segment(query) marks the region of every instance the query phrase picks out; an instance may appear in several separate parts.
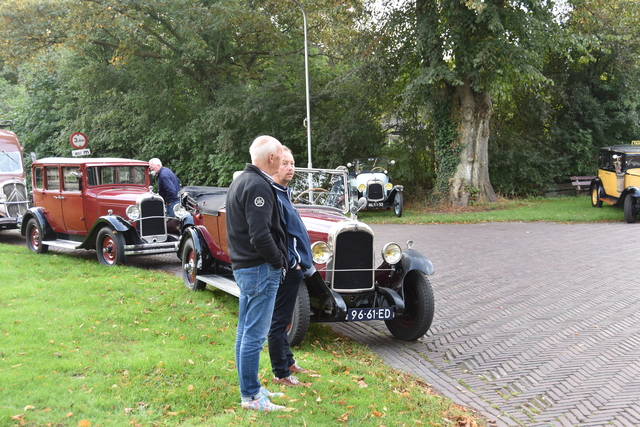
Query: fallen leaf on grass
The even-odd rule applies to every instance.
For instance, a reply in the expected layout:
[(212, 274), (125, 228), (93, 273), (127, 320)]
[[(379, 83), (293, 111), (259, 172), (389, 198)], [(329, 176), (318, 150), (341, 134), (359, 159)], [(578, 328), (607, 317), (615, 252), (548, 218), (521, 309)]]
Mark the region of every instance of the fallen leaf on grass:
[(27, 411), (31, 409), (35, 409), (35, 406), (31, 405), (27, 405), (26, 407), (25, 405), (24, 411)]
[(78, 427), (91, 427), (92, 425), (93, 424), (89, 421), (85, 419), (78, 421)]

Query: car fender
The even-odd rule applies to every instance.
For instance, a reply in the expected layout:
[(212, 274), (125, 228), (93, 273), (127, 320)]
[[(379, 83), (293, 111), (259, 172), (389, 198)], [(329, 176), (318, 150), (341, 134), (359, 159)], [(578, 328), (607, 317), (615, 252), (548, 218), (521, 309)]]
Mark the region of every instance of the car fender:
[(115, 215), (105, 215), (97, 219), (91, 228), (88, 234), (78, 248), (87, 249), (95, 249), (97, 236), (100, 230), (105, 226), (110, 228), (117, 232), (121, 233), (125, 236), (125, 240), (128, 244), (139, 243), (139, 238), (132, 225), (122, 217)]
[(203, 226), (189, 226), (184, 228), (180, 241), (178, 249), (178, 255), (181, 259), (182, 253), (185, 243), (188, 239), (192, 239), (194, 243), (194, 249), (199, 259), (202, 259), (203, 252), (207, 246), (206, 244), (206, 240), (199, 228)]
[(334, 290), (328, 287), (324, 280), (317, 270), (310, 276), (303, 279), (307, 287), (312, 305), (314, 305), (314, 300), (318, 302), (319, 306), (313, 308), (319, 309), (321, 312), (327, 310), (331, 311), (331, 321), (342, 321), (347, 319), (347, 307), (341, 295)]
[(394, 185), (392, 189), (388, 193), (386, 202), (388, 206), (392, 206), (395, 202), (395, 197), (396, 193), (401, 192), (403, 191), (404, 187), (401, 185)]
[(640, 188), (639, 188), (635, 186), (631, 186), (626, 188), (625, 191), (626, 194), (630, 194), (634, 197), (640, 197)]
[(431, 262), (425, 255), (418, 251), (414, 249), (404, 249), (402, 254), (402, 258), (401, 262), (403, 271), (404, 272), (403, 277), (410, 271), (417, 270), (425, 274), (430, 275), (434, 274), (434, 268)]
[(33, 218), (37, 221), (40, 227), (44, 232), (45, 237), (53, 232), (52, 231), (49, 225), (45, 215), (43, 209), (38, 207), (32, 207), (27, 210), (27, 212), (23, 215), (22, 220), (19, 225), (20, 233), (22, 236), (26, 236), (26, 226), (29, 220)]

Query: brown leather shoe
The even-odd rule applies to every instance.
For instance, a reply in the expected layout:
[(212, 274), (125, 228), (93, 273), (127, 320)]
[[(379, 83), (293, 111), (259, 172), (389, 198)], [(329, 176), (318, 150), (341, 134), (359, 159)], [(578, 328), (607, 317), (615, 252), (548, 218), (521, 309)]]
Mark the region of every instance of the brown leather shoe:
[(289, 367), (289, 371), (292, 373), (294, 373), (309, 374), (314, 373), (314, 371), (308, 370), (301, 367), (295, 363), (293, 365)]
[(298, 378), (292, 375), (289, 376), (284, 378), (280, 378), (274, 377), (273, 382), (287, 386), (298, 386), (309, 387), (312, 383), (308, 383), (300, 382)]

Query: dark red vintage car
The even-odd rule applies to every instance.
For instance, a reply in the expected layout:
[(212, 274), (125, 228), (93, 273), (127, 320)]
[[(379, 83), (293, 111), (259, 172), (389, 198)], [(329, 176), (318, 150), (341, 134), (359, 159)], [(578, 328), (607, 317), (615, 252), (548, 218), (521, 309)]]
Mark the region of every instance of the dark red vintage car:
[(180, 220), (166, 218), (164, 198), (153, 192), (150, 183), (148, 163), (144, 161), (118, 158), (44, 158), (32, 162), (32, 191), (33, 205), (24, 216), (21, 223), (21, 233), (26, 237), (28, 249), (40, 253), (47, 252), (49, 246), (76, 249), (96, 249), (98, 261), (105, 265), (124, 264), (128, 255), (144, 255), (177, 252), (180, 234)]
[[(293, 199), (311, 237), (315, 271), (300, 289), (289, 333), (290, 342), (294, 345), (300, 343), (306, 335), (310, 322), (326, 322), (383, 320), (392, 334), (399, 339), (410, 341), (418, 339), (428, 331), (434, 315), (434, 301), (432, 289), (427, 276), (434, 273), (433, 265), (426, 256), (411, 248), (412, 242), (407, 242), (407, 248), (403, 249), (396, 243), (388, 243), (382, 246), (382, 259), (376, 264), (374, 234), (370, 227), (357, 219), (358, 209), (366, 205), (366, 200), (362, 199), (353, 204), (349, 198), (347, 168), (340, 168), (335, 170), (297, 169), (295, 178), (289, 185), (293, 192)], [(239, 290), (233, 278), (230, 260), (227, 254), (227, 245), (224, 203), (228, 188), (206, 187), (184, 187), (182, 193), (180, 209), (187, 211), (194, 222), (184, 228), (179, 251), (183, 266), (184, 285), (193, 290), (203, 290), (208, 284), (239, 297)]]
[[(28, 206), (28, 199), (25, 178), (25, 173), (22, 153), (23, 149), (21, 146), (15, 133), (4, 129), (0, 129), (0, 229), (13, 229), (18, 228), (19, 223)], [(0, 123), (0, 128), (9, 126), (9, 124), (4, 123)]]

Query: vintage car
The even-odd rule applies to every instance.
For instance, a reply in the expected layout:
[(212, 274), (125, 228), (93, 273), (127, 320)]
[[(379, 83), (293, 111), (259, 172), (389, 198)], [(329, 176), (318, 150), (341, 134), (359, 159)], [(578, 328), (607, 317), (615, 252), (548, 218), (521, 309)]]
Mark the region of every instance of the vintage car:
[(10, 125), (7, 123), (0, 123), (0, 184), (1, 188), (0, 195), (0, 229), (13, 229), (18, 228), (21, 218), (28, 208), (28, 199), (23, 159), (22, 154), (23, 149), (21, 146), (15, 133), (9, 130), (3, 128)]
[(394, 160), (389, 160), (384, 157), (374, 157), (370, 158), (357, 158), (353, 162), (346, 165), (353, 170), (349, 177), (349, 183), (354, 200), (364, 197), (367, 203), (364, 210), (393, 209), (397, 217), (401, 217), (403, 212), (403, 186), (399, 185), (393, 185), (388, 170), (390, 165), (396, 164)]
[[(351, 204), (348, 187), (343, 184), (348, 182), (348, 170), (343, 167), (335, 170), (298, 169), (289, 186), (292, 190), (292, 198), (306, 226), (311, 239), (315, 270), (300, 289), (288, 335), (293, 346), (300, 343), (306, 335), (310, 322), (327, 322), (383, 320), (391, 333), (399, 339), (410, 341), (418, 339), (429, 330), (434, 314), (434, 301), (433, 292), (427, 276), (434, 273), (433, 265), (426, 256), (412, 248), (411, 241), (404, 250), (396, 243), (387, 243), (381, 247), (382, 259), (376, 263), (374, 232), (369, 226), (357, 219), (358, 204)], [(183, 266), (184, 285), (193, 290), (201, 290), (211, 285), (239, 297), (239, 289), (234, 281), (228, 252), (225, 218), (225, 204), (227, 188), (207, 187), (183, 187), (180, 210), (186, 210), (193, 219), (193, 224), (184, 228), (179, 251)], [(359, 201), (360, 208), (367, 203), (363, 199)]]
[(38, 253), (46, 253), (49, 246), (73, 249), (96, 250), (98, 260), (105, 265), (125, 264), (127, 256), (177, 252), (180, 235), (180, 220), (165, 218), (165, 201), (151, 190), (148, 163), (144, 161), (118, 158), (43, 158), (33, 162), (31, 170), (33, 206), (25, 214), (21, 223), (21, 234), (26, 237), (28, 249)]
[(600, 153), (597, 177), (592, 182), (590, 187), (591, 201), (593, 207), (601, 207), (603, 202), (613, 205), (623, 205), (624, 217), (627, 223), (634, 223), (640, 211), (640, 141), (633, 141), (639, 145), (615, 145), (601, 148)]

